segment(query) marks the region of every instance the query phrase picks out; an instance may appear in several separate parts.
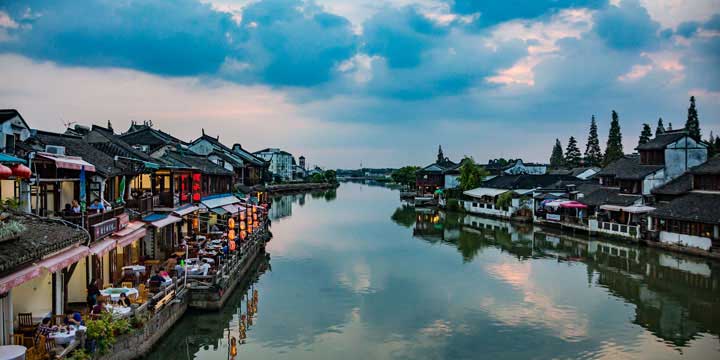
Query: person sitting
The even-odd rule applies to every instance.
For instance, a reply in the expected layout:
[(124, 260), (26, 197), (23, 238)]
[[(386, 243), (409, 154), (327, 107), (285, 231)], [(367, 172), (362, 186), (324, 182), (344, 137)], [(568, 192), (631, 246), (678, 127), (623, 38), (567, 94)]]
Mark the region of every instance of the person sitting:
[(89, 209), (94, 210), (98, 212), (104, 212), (105, 208), (105, 207), (102, 202), (98, 199), (97, 198), (93, 200), (93, 201), (89, 208)]
[(152, 284), (152, 282), (157, 282), (158, 284), (162, 284), (165, 280), (161, 275), (156, 272), (153, 272), (153, 273), (149, 280)]
[(160, 267), (159, 272), (160, 277), (162, 277), (163, 281), (164, 282), (172, 280), (169, 274), (165, 269), (164, 267)]
[(41, 324), (39, 325), (35, 335), (36, 341), (38, 340), (41, 335), (46, 337), (51, 333), (53, 332), (53, 328), (50, 324), (51, 320), (49, 317), (45, 317), (44, 319), (43, 317)]
[(72, 208), (70, 204), (65, 204), (65, 206), (62, 212), (62, 216), (66, 216), (65, 217), (73, 215)]
[(71, 209), (72, 213), (76, 214), (80, 214), (82, 209), (78, 201), (76, 200), (72, 200), (71, 203)]
[(131, 302), (130, 300), (125, 293), (121, 293), (120, 296), (118, 303), (121, 306), (125, 307), (129, 307), (131, 306)]
[(71, 325), (78, 326), (85, 325), (83, 318), (82, 320), (82, 316), (79, 312), (75, 312), (71, 315), (66, 316), (64, 321), (65, 325)]
[(105, 311), (105, 303), (104, 299), (100, 298), (99, 297), (96, 303), (92, 308), (91, 311), (92, 316), (93, 315), (99, 315), (103, 312)]

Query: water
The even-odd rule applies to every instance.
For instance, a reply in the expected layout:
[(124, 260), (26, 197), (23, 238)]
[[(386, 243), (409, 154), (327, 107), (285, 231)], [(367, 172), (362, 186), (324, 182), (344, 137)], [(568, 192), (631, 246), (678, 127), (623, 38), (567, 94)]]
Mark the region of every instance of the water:
[(257, 313), (247, 331), (247, 339), (239, 345), (237, 359), (481, 359), (578, 359), (720, 359), (720, 263), (630, 245), (562, 235), (530, 226), (517, 226), (500, 221), (414, 209), (400, 204), (398, 192), (383, 188), (349, 183), (332, 192), (282, 197), (273, 204), (273, 240), (267, 245), (271, 260), (254, 282), (235, 294), (221, 313), (188, 313), (150, 355), (150, 359), (229, 359), (229, 336), (239, 337), (240, 316), (247, 313), (248, 293), (258, 292)]

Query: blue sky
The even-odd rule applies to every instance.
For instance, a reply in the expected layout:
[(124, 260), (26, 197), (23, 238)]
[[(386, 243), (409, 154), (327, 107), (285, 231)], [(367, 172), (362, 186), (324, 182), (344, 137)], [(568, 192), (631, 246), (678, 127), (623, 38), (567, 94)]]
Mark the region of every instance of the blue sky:
[(554, 139), (575, 136), (584, 148), (590, 116), (596, 115), (604, 141), (612, 109), (620, 114), (626, 153), (634, 147), (643, 122), (656, 123), (658, 116), (678, 127), (683, 125), (690, 94), (697, 97), (703, 135), (720, 131), (720, 5), (716, 1), (644, 0), (527, 0), (497, 1), (447, 0), (300, 0), (136, 1), (7, 0), (0, 3), (0, 77), (6, 80), (0, 92), (0, 107), (18, 108), (33, 127), (59, 131), (69, 122), (106, 124), (109, 119), (117, 130), (124, 130), (131, 120), (151, 119), (156, 126), (190, 140), (203, 128), (228, 143), (241, 142), (246, 148), (282, 147), (297, 155), (304, 154), (311, 164), (334, 167), (422, 165), (431, 161), (439, 143), (454, 160), (468, 154), (481, 161), (497, 157), (521, 157), (531, 161), (547, 161)]

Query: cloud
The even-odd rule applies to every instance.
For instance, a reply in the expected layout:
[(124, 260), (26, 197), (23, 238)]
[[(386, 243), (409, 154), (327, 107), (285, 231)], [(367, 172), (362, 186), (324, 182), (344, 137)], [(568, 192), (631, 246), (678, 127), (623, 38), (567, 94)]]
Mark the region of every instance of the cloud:
[(181, 76), (216, 72), (223, 62), (230, 47), (226, 37), (234, 22), (228, 14), (215, 11), (208, 5), (191, 0), (165, 1), (84, 1), (54, 0), (45, 1), (9, 2), (10, 15), (17, 19), (31, 11), (37, 15), (17, 21), (24, 25), (9, 32), (14, 40), (0, 44), (0, 51), (20, 53), (35, 59), (49, 59), (64, 65), (83, 66), (108, 66), (132, 68), (156, 74)]
[(599, 12), (596, 17), (595, 22), (596, 32), (605, 42), (610, 48), (625, 50), (651, 50), (658, 46), (659, 42), (658, 33), (660, 26), (656, 21), (652, 20), (646, 8), (642, 7), (637, 0), (622, 0), (617, 6), (611, 5)]
[(515, 19), (530, 19), (561, 10), (569, 8), (597, 8), (607, 3), (607, 0), (538, 0), (527, 1), (519, 0), (495, 1), (458, 0), (449, 0), (452, 4), (451, 8), (454, 12), (462, 14), (480, 14), (476, 22), (484, 26), (488, 26)]
[(689, 22), (684, 22), (679, 25), (678, 26), (676, 30), (676, 34), (684, 37), (688, 38), (692, 36), (697, 32), (700, 25), (700, 23), (696, 21), (687, 21)]

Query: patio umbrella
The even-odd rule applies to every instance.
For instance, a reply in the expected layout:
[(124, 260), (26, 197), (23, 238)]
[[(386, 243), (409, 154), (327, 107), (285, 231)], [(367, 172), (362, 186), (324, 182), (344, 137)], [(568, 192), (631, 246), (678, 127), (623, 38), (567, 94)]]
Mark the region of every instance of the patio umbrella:
[(119, 196), (117, 200), (118, 203), (124, 203), (124, 197), (126, 185), (126, 178), (127, 177), (123, 176), (120, 182), (119, 187)]
[(81, 212), (85, 212), (86, 210), (86, 182), (85, 167), (81, 165), (80, 176), (80, 186), (79, 184), (80, 191), (80, 195), (79, 193), (80, 198)]

